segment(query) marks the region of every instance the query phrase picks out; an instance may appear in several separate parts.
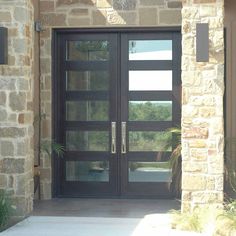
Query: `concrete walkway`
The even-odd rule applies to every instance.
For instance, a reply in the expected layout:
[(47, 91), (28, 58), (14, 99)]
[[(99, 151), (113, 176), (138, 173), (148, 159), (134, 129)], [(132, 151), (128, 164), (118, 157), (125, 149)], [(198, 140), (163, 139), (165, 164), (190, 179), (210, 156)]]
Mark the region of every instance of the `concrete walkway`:
[(0, 234), (2, 236), (160, 236), (164, 235), (167, 236), (196, 236), (201, 234), (195, 234), (195, 233), (176, 231), (170, 229), (170, 218), (168, 214), (157, 214), (153, 215), (147, 215), (144, 219), (132, 218), (102, 218), (94, 217), (96, 218), (88, 217), (50, 217), (32, 216), (5, 231)]
[(179, 209), (180, 205), (178, 201), (172, 200), (118, 199), (55, 199), (47, 201), (37, 201), (34, 205), (34, 210), (31, 216), (18, 224), (1, 233), (0, 236), (163, 236), (182, 236), (199, 235), (186, 232), (178, 232), (170, 229), (170, 215), (167, 213), (172, 209)]

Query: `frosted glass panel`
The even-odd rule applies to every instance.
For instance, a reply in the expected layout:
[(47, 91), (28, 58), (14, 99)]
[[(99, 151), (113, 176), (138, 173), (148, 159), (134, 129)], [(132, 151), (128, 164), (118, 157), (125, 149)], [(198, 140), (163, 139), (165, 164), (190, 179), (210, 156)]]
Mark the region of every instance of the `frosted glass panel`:
[(171, 91), (172, 89), (172, 71), (159, 71), (151, 70), (153, 71), (148, 70), (150, 71), (129, 71), (129, 91), (156, 91)]

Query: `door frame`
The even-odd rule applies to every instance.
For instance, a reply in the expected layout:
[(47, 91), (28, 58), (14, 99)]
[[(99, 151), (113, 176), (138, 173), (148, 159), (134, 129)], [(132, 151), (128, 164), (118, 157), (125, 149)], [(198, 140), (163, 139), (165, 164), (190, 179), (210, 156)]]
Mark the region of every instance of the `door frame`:
[[(59, 107), (58, 102), (59, 98), (62, 94), (59, 88), (59, 83), (57, 82), (58, 74), (58, 64), (59, 60), (56, 59), (60, 57), (60, 50), (57, 49), (60, 48), (59, 39), (60, 35), (75, 33), (81, 34), (86, 33), (146, 33), (164, 33), (168, 32), (173, 33), (181, 33), (181, 26), (176, 26), (174, 27), (136, 27), (114, 28), (107, 28), (109, 27), (103, 28), (60, 28), (52, 29), (52, 43), (51, 47), (52, 61), (52, 104), (51, 102), (52, 108), (52, 116), (51, 114), (52, 119), (51, 124), (52, 122), (52, 140), (58, 143), (58, 137), (62, 136), (61, 135), (60, 124), (60, 117), (57, 116)], [(51, 163), (52, 169), (52, 197), (60, 197), (59, 188), (60, 190), (60, 178), (58, 170), (60, 168), (59, 163), (56, 159), (55, 153), (52, 153)], [(118, 112), (120, 108), (118, 105)], [(119, 69), (117, 73), (120, 73)], [(120, 183), (118, 186), (120, 187)]]

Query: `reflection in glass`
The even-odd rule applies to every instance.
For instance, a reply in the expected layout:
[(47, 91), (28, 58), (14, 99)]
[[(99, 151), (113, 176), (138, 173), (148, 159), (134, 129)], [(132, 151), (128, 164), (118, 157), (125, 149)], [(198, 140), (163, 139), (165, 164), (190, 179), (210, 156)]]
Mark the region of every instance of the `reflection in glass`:
[(160, 71), (151, 70), (147, 71), (129, 71), (129, 91), (138, 91), (136, 90), (145, 91), (151, 90), (154, 91), (171, 91), (172, 89), (172, 71)]
[(170, 166), (168, 162), (129, 162), (129, 182), (171, 182), (172, 176), (171, 170)]
[(104, 90), (104, 91), (108, 90), (109, 86), (109, 75), (108, 71), (67, 71), (66, 78), (66, 90), (69, 91), (83, 91), (83, 90), (87, 91), (91, 91)]
[(172, 60), (172, 40), (130, 40), (129, 43), (129, 60)]
[(104, 61), (109, 59), (109, 54), (108, 41), (67, 41), (67, 60), (72, 60), (91, 61)]
[(171, 121), (172, 119), (172, 101), (129, 101), (129, 120), (132, 121)]
[(106, 101), (67, 101), (66, 104), (66, 120), (71, 121), (104, 121), (108, 120), (109, 115), (108, 113), (108, 109), (109, 103)]
[(109, 162), (107, 161), (95, 161), (91, 162), (85, 161), (67, 161), (66, 164), (66, 181), (76, 181), (97, 182), (108, 182), (109, 180)]
[(170, 150), (166, 150), (167, 140), (171, 140), (169, 139), (173, 136), (172, 135), (170, 132), (162, 131), (164, 132), (144, 131), (130, 131), (129, 134), (129, 151), (172, 151)]
[(109, 132), (105, 131), (67, 131), (66, 134), (66, 146), (67, 150), (72, 151), (108, 151), (109, 149)]

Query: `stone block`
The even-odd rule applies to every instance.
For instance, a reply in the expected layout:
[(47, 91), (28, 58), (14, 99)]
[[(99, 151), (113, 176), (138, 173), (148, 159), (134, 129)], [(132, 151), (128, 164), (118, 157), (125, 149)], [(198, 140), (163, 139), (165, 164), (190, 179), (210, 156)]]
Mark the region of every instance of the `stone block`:
[(6, 22), (11, 22), (12, 18), (11, 20), (11, 16), (10, 12), (2, 12), (1, 10), (0, 15), (0, 22), (3, 22), (1, 23)]
[(192, 174), (187, 174), (183, 173), (182, 184), (182, 188), (184, 191), (188, 190), (188, 191), (205, 190), (206, 188), (206, 177), (199, 174), (191, 175)]
[(26, 109), (26, 93), (22, 92), (17, 93), (15, 92), (11, 92), (9, 95), (9, 104), (12, 110), (15, 111), (22, 111)]
[(139, 24), (142, 25), (154, 25), (156, 26), (158, 22), (157, 17), (157, 9), (155, 8), (140, 8), (139, 11)]
[(89, 12), (88, 13), (88, 9), (84, 8), (75, 8), (71, 10), (69, 15), (72, 16), (70, 15), (81, 17), (79, 16), (84, 16), (82, 17), (87, 16), (88, 16)]
[(62, 13), (48, 13), (44, 14), (41, 14), (41, 19), (44, 26), (49, 26), (53, 27), (58, 26), (66, 26), (66, 15)]
[(135, 12), (128, 11), (130, 12), (120, 12), (119, 14), (124, 21), (126, 25), (137, 25), (137, 13)]
[(72, 4), (76, 4), (80, 5), (81, 4), (90, 6), (94, 5), (94, 1), (90, 0), (57, 0), (57, 6), (63, 6), (63, 5), (67, 6)]
[(93, 11), (92, 14), (92, 24), (95, 25), (106, 25), (106, 14), (107, 13), (103, 12), (105, 14), (101, 14), (103, 13), (99, 11)]
[(24, 173), (24, 171), (25, 159), (19, 159), (9, 158), (5, 158), (0, 161), (0, 173), (13, 174), (20, 174)]
[(211, 203), (215, 203), (220, 202), (222, 201), (222, 197), (220, 193), (214, 192), (209, 193), (205, 192), (193, 192), (192, 195), (192, 200), (196, 203), (207, 203), (207, 204)]
[(206, 161), (208, 156), (208, 150), (206, 149), (195, 148), (190, 150), (190, 154), (192, 159), (198, 161)]
[(182, 8), (182, 1), (168, 1), (167, 4), (168, 8)]
[[(0, 105), (5, 105), (6, 103), (6, 93), (2, 91), (0, 93)], [(1, 80), (0, 78), (0, 82), (1, 84)]]
[(216, 0), (194, 0), (193, 4), (194, 3), (196, 4), (200, 4), (203, 3), (201, 4), (208, 3), (216, 3)]
[(164, 0), (140, 0), (140, 5), (143, 6), (163, 6), (165, 4)]
[(134, 10), (136, 8), (137, 0), (113, 0), (113, 8), (116, 10), (126, 10), (124, 11), (130, 10)]
[(182, 10), (160, 10), (159, 13), (159, 22), (160, 24), (169, 25), (181, 25), (182, 20), (181, 11)]
[(0, 107), (0, 121), (6, 121), (7, 119), (7, 111), (4, 109)]
[(185, 138), (192, 138), (207, 139), (208, 137), (208, 128), (198, 127), (188, 127), (190, 128), (183, 127), (182, 130), (182, 137)]
[(22, 24), (27, 23), (28, 18), (29, 20), (28, 10), (26, 8), (20, 7), (15, 7), (14, 9), (14, 13), (13, 15), (15, 20), (21, 23)]
[(6, 188), (7, 186), (7, 175), (0, 174), (0, 188)]
[(25, 195), (26, 193), (26, 185), (28, 181), (25, 175), (24, 174), (22, 175), (16, 175), (15, 178), (15, 194), (18, 195)]
[(0, 137), (3, 138), (12, 138), (23, 137), (26, 133), (26, 129), (22, 128), (12, 127), (1, 127), (0, 130)]
[(77, 27), (84, 26), (90, 26), (90, 18), (68, 18), (68, 26), (73, 26)]
[(40, 1), (40, 12), (53, 12), (55, 10), (54, 7), (54, 1)]
[[(16, 86), (15, 85), (16, 79), (12, 78), (2, 77), (0, 79), (0, 90), (15, 90)], [(6, 96), (3, 95), (5, 98), (6, 100)]]
[(112, 0), (97, 0), (97, 7), (100, 8), (111, 8), (112, 6)]
[(14, 146), (13, 142), (9, 141), (1, 141), (1, 148), (0, 152), (1, 150), (1, 155), (4, 156), (13, 156), (14, 154)]
[(33, 118), (32, 113), (20, 113), (18, 116), (18, 123), (21, 124), (32, 124), (33, 122)]
[(207, 173), (208, 167), (207, 169), (207, 165), (206, 163), (192, 162), (185, 162), (187, 161), (183, 162), (182, 167), (183, 171), (185, 172), (200, 173)]

